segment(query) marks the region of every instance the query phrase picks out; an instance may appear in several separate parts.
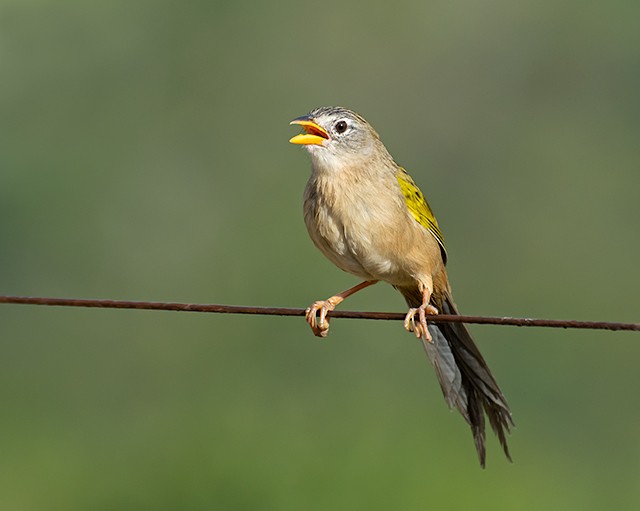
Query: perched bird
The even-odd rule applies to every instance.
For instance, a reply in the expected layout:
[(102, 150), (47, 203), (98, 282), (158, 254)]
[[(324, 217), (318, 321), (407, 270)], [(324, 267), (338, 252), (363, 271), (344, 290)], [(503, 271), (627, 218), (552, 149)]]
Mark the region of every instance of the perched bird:
[(481, 465), (485, 467), (485, 413), (506, 454), (511, 460), (505, 435), (513, 424), (508, 404), (466, 327), (461, 323), (427, 324), (426, 314), (458, 314), (445, 268), (447, 256), (443, 237), (435, 217), (424, 196), (407, 172), (395, 162), (370, 124), (356, 112), (340, 107), (320, 107), (290, 122), (303, 128), (303, 132), (290, 139), (291, 143), (304, 146), (311, 156), (312, 172), (304, 192), (304, 220), (312, 241), (329, 260), (341, 269), (360, 278), (363, 282), (326, 300), (314, 302), (307, 310), (306, 319), (316, 336), (325, 337), (330, 324), (327, 313), (352, 294), (380, 281), (388, 282), (403, 295), (409, 307), (403, 326), (420, 338), (427, 355), (434, 367), (448, 407), (456, 407), (471, 428)]

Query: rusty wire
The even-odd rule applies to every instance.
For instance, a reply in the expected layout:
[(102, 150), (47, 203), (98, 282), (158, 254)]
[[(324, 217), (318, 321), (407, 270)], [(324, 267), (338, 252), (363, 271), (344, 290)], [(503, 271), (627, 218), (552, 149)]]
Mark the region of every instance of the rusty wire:
[[(127, 309), (214, 313), (229, 314), (243, 314), (285, 316), (304, 316), (306, 309), (296, 308), (223, 305), (217, 304), (192, 304), (172, 302), (156, 302), (86, 299), (46, 298), (42, 297), (0, 296), (0, 304), (17, 304), (75, 307)], [(640, 323), (630, 323), (522, 318), (457, 315), (427, 315), (428, 320), (435, 323), (450, 322), (481, 324), (576, 329), (586, 329), (620, 331), (640, 331)], [(381, 320), (404, 320), (405, 313), (373, 312), (345, 311), (332, 311), (327, 316), (334, 318), (368, 319)]]

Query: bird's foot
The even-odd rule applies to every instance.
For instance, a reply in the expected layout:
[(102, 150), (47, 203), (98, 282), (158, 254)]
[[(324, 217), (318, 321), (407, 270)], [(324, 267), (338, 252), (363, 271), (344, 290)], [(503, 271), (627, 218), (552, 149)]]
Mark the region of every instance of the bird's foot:
[[(438, 310), (433, 306), (428, 303), (416, 308), (410, 308), (404, 320), (404, 328), (409, 331), (413, 331), (417, 338), (423, 338), (428, 342), (433, 342), (427, 326), (426, 313), (435, 315), (438, 314)], [(418, 316), (418, 322), (416, 323), (415, 319), (416, 313)]]
[[(305, 314), (307, 323), (309, 324), (314, 334), (319, 337), (327, 337), (329, 326), (329, 318), (327, 318), (327, 312), (334, 310), (337, 304), (330, 298), (328, 300), (316, 301), (311, 306), (306, 309)], [(319, 310), (319, 318), (316, 317)]]
[[(346, 298), (363, 289), (376, 283), (376, 280), (369, 281), (365, 281), (347, 290), (330, 297), (326, 300), (318, 301), (314, 302), (305, 312), (306, 320), (315, 335), (319, 337), (327, 337), (329, 326), (329, 319), (326, 314), (331, 311)], [(320, 312), (319, 319), (316, 318), (318, 311)]]

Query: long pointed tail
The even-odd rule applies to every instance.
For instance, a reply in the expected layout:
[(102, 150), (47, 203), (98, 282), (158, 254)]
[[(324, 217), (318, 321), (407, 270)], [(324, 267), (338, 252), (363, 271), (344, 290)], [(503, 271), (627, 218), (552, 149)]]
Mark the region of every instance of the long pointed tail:
[[(434, 366), (445, 399), (449, 406), (457, 408), (470, 426), (472, 431), (481, 466), (485, 466), (486, 451), (485, 446), (485, 412), (493, 430), (498, 438), (508, 459), (511, 460), (506, 435), (514, 424), (508, 404), (485, 361), (464, 324), (460, 323), (430, 323), (428, 326), (433, 342), (422, 339), (423, 345), (428, 357)], [(444, 314), (458, 314), (456, 307), (448, 292), (435, 306)], [(413, 296), (405, 296), (411, 307), (416, 307), (420, 305)]]

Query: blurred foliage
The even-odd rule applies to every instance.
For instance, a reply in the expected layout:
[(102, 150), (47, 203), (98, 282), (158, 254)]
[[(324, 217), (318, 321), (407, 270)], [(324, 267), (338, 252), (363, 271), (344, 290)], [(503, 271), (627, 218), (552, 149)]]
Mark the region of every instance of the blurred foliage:
[[(450, 249), (450, 271), (458, 304), (466, 313), (622, 321), (638, 321), (640, 110), (640, 5), (636, 2), (457, 0), (311, 4), (284, 2), (5, 0), (0, 1), (0, 276), (2, 294), (303, 306), (356, 283), (324, 260), (308, 240), (301, 218), (301, 194), (310, 166), (304, 152), (286, 142), (294, 132), (287, 121), (321, 104), (340, 104), (358, 110), (375, 125), (395, 158), (410, 170), (436, 210)], [(337, 320), (327, 341), (314, 339), (301, 319), (1, 306), (0, 311), (0, 508), (13, 510), (140, 509), (318, 510), (460, 508), (487, 509), (631, 509), (640, 507), (640, 407), (633, 396), (640, 383), (640, 342), (635, 334), (476, 327), (472, 328), (512, 406), (517, 426), (511, 440), (515, 464), (506, 462), (491, 438), (487, 471), (480, 470), (466, 424), (446, 409), (431, 370), (418, 345), (396, 324)], [(347, 308), (402, 310), (405, 306), (392, 288), (377, 286), (352, 298)]]

